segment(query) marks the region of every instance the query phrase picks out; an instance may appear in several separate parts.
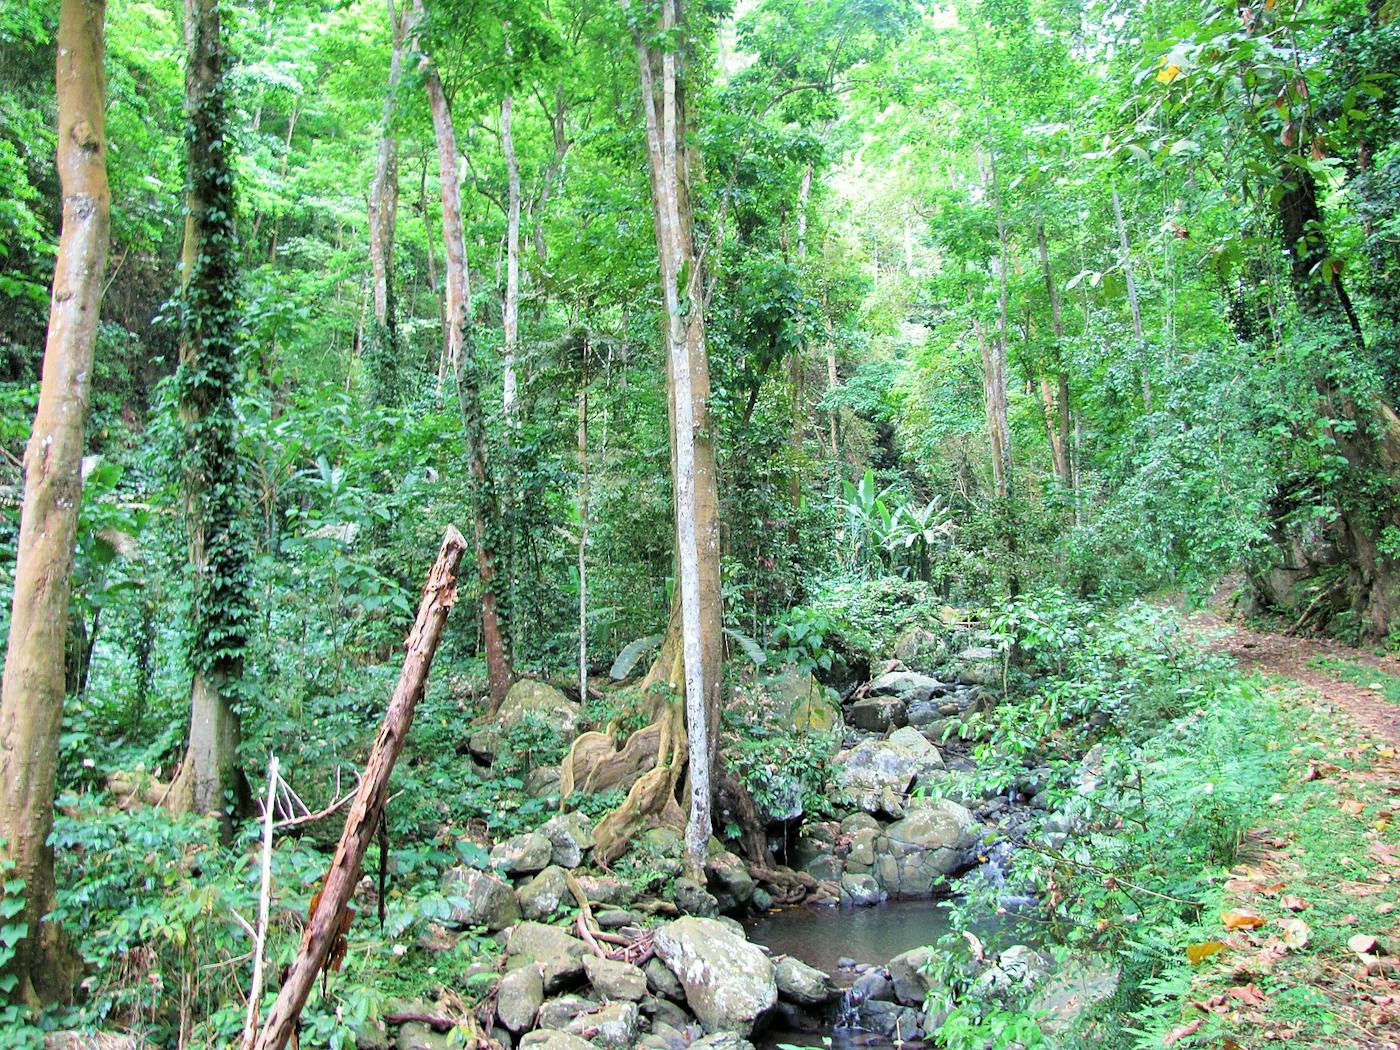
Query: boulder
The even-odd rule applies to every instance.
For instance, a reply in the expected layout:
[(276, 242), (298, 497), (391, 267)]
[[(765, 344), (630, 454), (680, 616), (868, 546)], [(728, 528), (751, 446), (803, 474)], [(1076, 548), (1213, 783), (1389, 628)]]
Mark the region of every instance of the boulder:
[(838, 753), (834, 760), (836, 767), (836, 782), (842, 794), (867, 813), (902, 811), (904, 797), (921, 782), (930, 779), (944, 768), (943, 760), (937, 748), (910, 726), (895, 731), (887, 740), (865, 740), (854, 748)]
[(888, 967), (891, 982), (896, 999), (905, 1005), (922, 1007), (932, 983), (923, 974), (923, 969), (935, 955), (932, 947), (919, 947), (903, 953), (890, 960)]
[(538, 965), (546, 994), (552, 994), (580, 978), (584, 972), (582, 960), (588, 950), (585, 944), (559, 928), (534, 922), (521, 922), (512, 930), (506, 945), (507, 965), (508, 970), (531, 964)]
[(565, 995), (547, 1000), (542, 1005), (536, 1020), (540, 1027), (546, 1029), (564, 1030), (573, 1019), (594, 1010), (598, 1005), (597, 1000), (579, 995)]
[(592, 1050), (591, 1044), (583, 1039), (563, 1031), (544, 1029), (531, 1032), (524, 1036), (519, 1045), (520, 1050)]
[(435, 1032), (427, 1025), (416, 1022), (409, 1022), (399, 1027), (395, 1044), (396, 1050), (452, 1050), (459, 1044), (447, 1033), (440, 1034)]
[(991, 688), (998, 688), (1002, 685), (1004, 668), (1003, 655), (995, 649), (985, 646), (973, 646), (960, 651), (954, 659), (953, 664), (958, 680), (963, 683)]
[(690, 1043), (689, 1050), (754, 1050), (753, 1044), (748, 1040), (732, 1032), (723, 1032), (710, 1035)]
[(595, 841), (592, 826), (583, 814), (576, 811), (557, 815), (544, 823), (538, 830), (550, 841), (552, 848), (552, 864), (572, 870), (582, 864), (585, 853), (593, 847)]
[(1041, 1027), (1047, 1035), (1062, 1036), (1077, 1029), (1082, 1018), (1098, 1004), (1110, 998), (1116, 993), (1119, 980), (1119, 969), (1099, 957), (1072, 960), (1062, 966), (1052, 975), (1032, 1001), (1031, 1010), (1042, 1016)]
[(768, 710), (775, 723), (783, 728), (802, 732), (833, 733), (842, 725), (841, 704), (808, 672), (786, 667), (776, 674), (765, 678), (758, 688), (769, 698)]
[(636, 1045), (639, 1050), (687, 1050), (690, 1041), (683, 1031), (666, 1022), (653, 1020), (650, 1033), (639, 1039)]
[(881, 1000), (873, 1000), (862, 1005), (860, 1009), (860, 1024), (865, 1030), (890, 1038), (897, 1037), (904, 1041), (920, 1040), (924, 1034), (924, 1018), (921, 1011), (892, 1002)]
[(496, 998), (497, 1016), (502, 1026), (516, 1034), (533, 1027), (538, 1012), (544, 1000), (543, 980), (538, 969), (533, 966), (523, 966), (505, 974), (499, 983)]
[(537, 873), (549, 865), (552, 855), (552, 845), (546, 837), (536, 831), (512, 837), (496, 845), (490, 852), (491, 865), (497, 872), (507, 875), (525, 875)]
[(840, 881), (841, 904), (847, 906), (865, 907), (875, 905), (884, 901), (887, 895), (874, 875), (850, 873), (843, 876)]
[(1013, 945), (999, 955), (995, 964), (982, 972), (976, 983), (977, 989), (984, 994), (1005, 995), (1013, 996), (1033, 988), (1044, 981), (1050, 973), (1050, 960), (1025, 945)]
[(947, 686), (936, 678), (915, 671), (903, 670), (895, 670), (884, 673), (871, 682), (866, 692), (869, 697), (886, 696), (896, 697), (908, 705), (925, 701), (936, 693), (946, 692)]
[(686, 995), (679, 981), (667, 966), (654, 956), (644, 965), (643, 970), (649, 989), (657, 995), (676, 1001), (682, 1001)]
[(514, 892), (509, 885), (494, 875), (474, 868), (455, 867), (445, 873), (442, 882), (442, 894), (452, 903), (447, 923), (458, 926), (482, 926), (493, 932), (514, 924), (520, 916)]
[(590, 1012), (574, 1017), (565, 1030), (587, 1040), (591, 1046), (623, 1050), (633, 1043), (638, 1023), (638, 1006), (633, 1002), (619, 1001), (606, 1004)]
[(526, 773), (524, 786), (526, 793), (532, 798), (541, 799), (558, 795), (560, 791), (560, 767), (551, 765), (537, 767)]
[(573, 900), (567, 884), (568, 875), (564, 868), (554, 865), (549, 865), (517, 890), (520, 914), (527, 920), (544, 920), (553, 916), (564, 902)]
[(612, 905), (631, 902), (635, 897), (635, 892), (631, 885), (616, 877), (604, 875), (579, 875), (577, 879), (579, 886), (592, 904)]
[(848, 720), (852, 726), (867, 732), (883, 733), (890, 728), (905, 725), (907, 721), (907, 710), (905, 702), (896, 696), (881, 695), (865, 697), (855, 702), (850, 708)]
[(773, 965), (763, 951), (715, 920), (686, 916), (657, 929), (654, 936), (655, 952), (682, 984), (689, 1007), (708, 1032), (731, 1031), (746, 1034), (751, 1031), (755, 1020), (777, 1001), (777, 988)]
[(912, 626), (904, 631), (896, 641), (893, 652), (895, 658), (909, 667), (917, 670), (935, 667), (940, 663), (946, 653), (946, 647), (942, 636), (924, 628)]
[(969, 811), (956, 803), (946, 800), (917, 800), (906, 817), (888, 826), (877, 842), (875, 874), (882, 888), (892, 897), (916, 897), (932, 895), (945, 878), (967, 865), (970, 853), (978, 842), (980, 828)]
[(865, 873), (871, 871), (875, 862), (875, 849), (880, 833), (880, 829), (862, 827), (850, 833), (846, 864), (847, 873)]
[(647, 994), (648, 986), (647, 977), (640, 967), (624, 962), (601, 958), (590, 954), (583, 959), (585, 974), (594, 991), (608, 998), (635, 1001), (642, 999)]
[(559, 690), (545, 683), (529, 679), (520, 679), (513, 684), (502, 703), (496, 717), (496, 724), (503, 730), (508, 730), (521, 723), (529, 713), (537, 716), (564, 737), (573, 737), (582, 716), (581, 705), (570, 700)]
[(743, 860), (732, 852), (722, 851), (708, 858), (704, 866), (709, 888), (720, 898), (728, 897), (735, 905), (745, 904), (752, 898), (756, 884)]
[(779, 994), (786, 999), (804, 1006), (820, 1006), (834, 1001), (841, 994), (827, 974), (790, 956), (784, 956), (774, 964), (775, 979)]
[(850, 989), (849, 998), (853, 1004), (863, 1004), (869, 1001), (892, 1001), (894, 997), (893, 987), (885, 972), (878, 968), (871, 968), (862, 973), (853, 983)]
[(677, 878), (673, 885), (672, 901), (681, 913), (694, 916), (711, 917), (718, 913), (719, 905), (717, 898), (690, 878)]

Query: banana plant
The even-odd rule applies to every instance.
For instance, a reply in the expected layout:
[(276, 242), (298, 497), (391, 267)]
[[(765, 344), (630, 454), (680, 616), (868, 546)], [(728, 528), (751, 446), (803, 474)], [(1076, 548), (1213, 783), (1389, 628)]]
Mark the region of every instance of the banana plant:
[(892, 556), (897, 556), (899, 552), (913, 552), (919, 578), (932, 583), (932, 569), (935, 552), (946, 548), (950, 543), (956, 526), (942, 498), (936, 496), (921, 508), (899, 505), (893, 516), (893, 528), (885, 542)]
[(877, 491), (873, 471), (867, 468), (858, 486), (843, 480), (842, 486), (851, 546), (852, 568), (864, 561), (872, 561), (880, 567), (889, 567), (890, 539), (895, 533), (895, 516), (901, 505), (892, 485)]

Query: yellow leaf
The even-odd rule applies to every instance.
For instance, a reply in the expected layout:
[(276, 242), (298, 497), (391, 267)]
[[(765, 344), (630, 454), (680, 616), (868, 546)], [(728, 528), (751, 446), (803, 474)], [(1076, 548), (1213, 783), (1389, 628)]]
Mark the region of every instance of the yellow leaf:
[(1222, 941), (1208, 941), (1186, 946), (1185, 953), (1191, 965), (1198, 965), (1204, 960), (1224, 950), (1226, 946)]
[(1182, 70), (1178, 65), (1172, 64), (1167, 66), (1158, 73), (1156, 77), (1157, 81), (1163, 83), (1169, 83), (1181, 74)]
[(1265, 0), (1265, 11), (1272, 11), (1276, 4), (1276, 0)]
[(1242, 909), (1238, 911), (1224, 911), (1220, 913), (1222, 921), (1226, 928), (1231, 930), (1256, 928), (1265, 924), (1266, 920), (1261, 916), (1251, 911)]

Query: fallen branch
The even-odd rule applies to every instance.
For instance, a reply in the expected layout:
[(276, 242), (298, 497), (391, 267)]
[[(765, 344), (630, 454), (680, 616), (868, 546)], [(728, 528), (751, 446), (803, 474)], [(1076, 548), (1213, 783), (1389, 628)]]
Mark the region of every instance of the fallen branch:
[(383, 1019), (385, 1023), (399, 1025), (409, 1023), (420, 1023), (426, 1025), (436, 1032), (446, 1032), (458, 1026), (460, 1022), (448, 1017), (405, 1011), (401, 1011), (384, 1015)]
[[(256, 1050), (282, 1050), (292, 1036), (312, 986), (350, 923), (346, 908), (355, 891), (365, 853), (378, 828), (392, 771), (403, 746), (449, 612), (457, 598), (457, 571), (468, 545), (458, 530), (450, 525), (425, 585), (416, 621), (408, 637), (403, 669), (369, 757), (331, 866), (315, 899), (298, 954), (289, 967), (256, 1046)], [(343, 957), (343, 946), (335, 954)]]
[(268, 793), (263, 812), (263, 833), (258, 921), (254, 935), (253, 972), (249, 994), (244, 1034), (240, 1044), (240, 1050), (252, 1050), (256, 1039), (258, 1020), (265, 976), (264, 953), (269, 916), (274, 819), (278, 787), (281, 782), (278, 757), (271, 755), (268, 767)]

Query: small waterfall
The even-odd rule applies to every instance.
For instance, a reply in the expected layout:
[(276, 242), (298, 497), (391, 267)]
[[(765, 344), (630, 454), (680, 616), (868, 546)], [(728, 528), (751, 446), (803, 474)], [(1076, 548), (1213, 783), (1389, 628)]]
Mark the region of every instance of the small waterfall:
[(833, 1020), (833, 1028), (838, 1031), (844, 1031), (860, 1028), (860, 1012), (861, 998), (853, 987), (844, 990), (838, 1003)]
[(986, 860), (977, 870), (981, 878), (996, 891), (998, 903), (1003, 907), (1010, 908), (1024, 907), (1034, 903), (1034, 898), (1027, 895), (1006, 893), (1006, 878), (1014, 848), (1010, 840), (1000, 839), (992, 844), (985, 852)]

